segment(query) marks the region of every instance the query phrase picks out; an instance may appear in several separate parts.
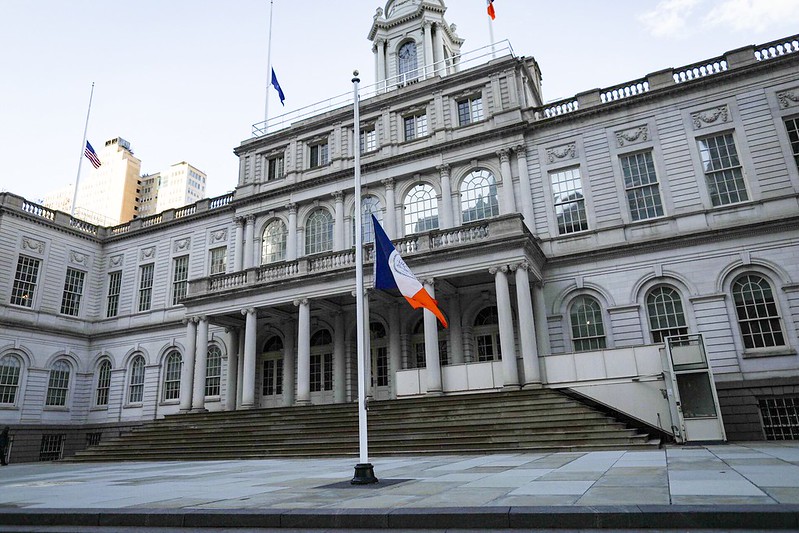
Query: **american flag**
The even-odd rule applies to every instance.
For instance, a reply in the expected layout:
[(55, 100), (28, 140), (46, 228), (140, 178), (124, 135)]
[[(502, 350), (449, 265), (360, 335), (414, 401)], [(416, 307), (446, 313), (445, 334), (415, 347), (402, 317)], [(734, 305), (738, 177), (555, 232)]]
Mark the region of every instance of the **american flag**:
[(89, 142), (90, 141), (86, 141), (86, 145), (85, 149), (84, 154), (90, 161), (94, 168), (97, 168), (101, 166), (101, 162), (93, 148)]

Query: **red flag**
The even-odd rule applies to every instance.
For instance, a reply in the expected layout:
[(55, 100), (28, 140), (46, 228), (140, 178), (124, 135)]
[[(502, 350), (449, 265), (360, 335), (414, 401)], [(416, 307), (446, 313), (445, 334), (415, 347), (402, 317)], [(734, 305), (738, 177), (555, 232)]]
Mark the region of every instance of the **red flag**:
[(495, 10), (493, 4), (493, 0), (487, 0), (487, 12), (491, 19), (494, 20), (496, 15), (495, 14)]

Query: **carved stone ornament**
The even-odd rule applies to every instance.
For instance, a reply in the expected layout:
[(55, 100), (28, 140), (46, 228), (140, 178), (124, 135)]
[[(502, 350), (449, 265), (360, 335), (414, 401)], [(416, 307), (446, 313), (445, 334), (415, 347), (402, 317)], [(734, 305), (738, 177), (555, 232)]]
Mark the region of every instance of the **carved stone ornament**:
[(187, 238), (178, 239), (174, 242), (173, 251), (178, 252), (184, 251), (189, 249), (190, 243), (190, 237), (185, 237)]
[(576, 143), (570, 143), (568, 144), (546, 149), (547, 158), (550, 163), (553, 163), (559, 160), (572, 159), (576, 157)]
[(45, 243), (36, 239), (31, 238), (27, 237), (23, 237), (21, 246), (23, 251), (28, 251), (40, 254), (44, 254)]
[(144, 261), (150, 259), (154, 258), (156, 250), (154, 246), (150, 246), (152, 247), (143, 248), (140, 253), (140, 260)]
[(118, 267), (122, 265), (123, 260), (123, 256), (124, 255), (120, 254), (119, 255), (111, 256), (109, 259), (109, 265), (112, 267)]
[(223, 242), (227, 240), (227, 229), (223, 228), (218, 230), (212, 231), (210, 235), (210, 241), (212, 244), (220, 242)]
[(694, 113), (691, 114), (692, 121), (694, 129), (697, 130), (706, 125), (718, 123), (724, 123), (729, 122), (730, 119), (728, 105), (718, 106), (718, 107)]
[(69, 258), (70, 263), (75, 264), (86, 266), (87, 265), (88, 255), (75, 251), (70, 251)]
[(778, 93), (777, 94), (777, 98), (779, 102), (781, 108), (786, 108), (793, 107), (799, 105), (799, 89), (792, 89)]
[(615, 134), (618, 147), (622, 147), (626, 145), (646, 142), (649, 137), (648, 125), (644, 125), (638, 127), (620, 131), (617, 131)]

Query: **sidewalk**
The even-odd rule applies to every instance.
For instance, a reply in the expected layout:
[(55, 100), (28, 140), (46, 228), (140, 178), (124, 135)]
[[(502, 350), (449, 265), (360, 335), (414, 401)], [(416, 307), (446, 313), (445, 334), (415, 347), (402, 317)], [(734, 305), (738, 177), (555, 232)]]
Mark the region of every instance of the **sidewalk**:
[(243, 461), (106, 463), (29, 463), (0, 467), (0, 525), (144, 526), (211, 527), (427, 527), (482, 527), (490, 529), (521, 527), (732, 527), (799, 529), (799, 441), (681, 447), (673, 446), (661, 450), (572, 453), (391, 457), (371, 458), (380, 484), (359, 487), (350, 485), (356, 458), (247, 460)]

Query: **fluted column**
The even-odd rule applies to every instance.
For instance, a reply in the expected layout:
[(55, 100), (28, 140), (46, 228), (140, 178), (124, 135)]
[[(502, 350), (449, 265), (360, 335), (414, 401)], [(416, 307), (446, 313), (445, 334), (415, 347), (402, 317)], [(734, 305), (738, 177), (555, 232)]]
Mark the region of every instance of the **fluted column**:
[(242, 401), (241, 408), (246, 409), (255, 407), (255, 382), (256, 360), (257, 326), (257, 316), (255, 308), (248, 308), (241, 311), (245, 318), (245, 332), (244, 355), (244, 361), (242, 377)]
[(345, 322), (343, 312), (337, 310), (334, 315), (333, 350), (333, 364), (334, 378), (333, 383), (335, 403), (344, 403), (346, 400), (346, 370), (345, 337)]
[(295, 333), (295, 325), (293, 320), (288, 320), (282, 323), (284, 338), (284, 355), (283, 384), (283, 406), (293, 406), (295, 399), (295, 385), (296, 363), (295, 342), (296, 338)]
[[(439, 395), (443, 394), (438, 338), (438, 318), (430, 311), (424, 308), (424, 319), (425, 355), (427, 383), (427, 395)], [(433, 299), (435, 297), (433, 280), (424, 280), (424, 287)]]
[(226, 384), (225, 405), (224, 409), (228, 411), (236, 410), (236, 403), (238, 379), (238, 361), (239, 339), (239, 329), (234, 327), (224, 329), (228, 335), (229, 342), (226, 373)]
[(187, 412), (191, 410), (195, 360), (196, 338), (197, 325), (195, 317), (188, 317), (183, 321), (186, 325), (186, 331), (185, 352), (183, 355), (183, 362), (181, 374), (180, 393), (180, 412)]
[(396, 210), (394, 186), (394, 180), (390, 178), (382, 180), (382, 182), (385, 188), (386, 208), (386, 213), (383, 222), (386, 232), (390, 239), (399, 238), (396, 229)]
[(195, 353), (195, 361), (193, 387), (192, 402), (192, 411), (204, 411), (207, 360), (208, 344), (208, 320), (206, 316), (200, 316), (198, 322), (197, 329)]
[(289, 212), (287, 233), (286, 252), (286, 261), (294, 261), (297, 257), (297, 241), (298, 237), (297, 233), (297, 206), (294, 202), (287, 205)]
[(509, 155), (509, 150), (504, 149), (497, 152), (497, 154), (500, 158), (500, 166), (502, 185), (502, 192), (503, 200), (500, 205), (500, 214), (508, 214), (516, 212), (512, 176)]
[(379, 38), (375, 40), (377, 60), (377, 69), (376, 78), (378, 85), (378, 93), (385, 89), (385, 81), (387, 77), (386, 71), (385, 52), (386, 40)]
[(423, 27), (424, 43), (423, 41), (425, 66), (424, 69), (424, 79), (433, 75), (433, 53), (432, 30), (432, 21), (426, 20), (423, 23)]
[[(340, 251), (345, 248), (344, 225), (344, 196), (342, 191), (337, 191), (332, 195), (335, 200), (334, 223), (334, 243), (333, 241), (334, 251)], [(355, 142), (359, 142), (357, 139)]]
[(519, 381), (515, 350), (514, 332), (509, 287), (507, 277), (508, 267), (504, 265), (500, 267), (492, 267), (489, 271), (495, 278), (495, 282), (498, 316), (499, 322), (500, 344), (502, 355), (502, 363), (504, 382), (504, 388), (515, 389), (519, 388)]
[(248, 215), (246, 218), (244, 250), (244, 269), (252, 268), (254, 266), (253, 255), (255, 250), (254, 245), (254, 233), (255, 215)]
[(520, 194), (521, 210), (524, 217), (524, 221), (529, 230), (534, 233), (534, 226), (535, 226), (531, 187), (526, 156), (526, 145), (519, 145), (513, 148), (517, 156), (517, 162), (519, 170), (520, 184)]
[(388, 344), (389, 366), (389, 374), (391, 397), (394, 400), (397, 396), (397, 373), (402, 367), (401, 327), (399, 315), (399, 311), (396, 304), (388, 304)]
[(436, 167), (440, 174), (441, 192), (441, 197), (442, 205), (438, 215), (440, 216), (439, 223), (441, 228), (444, 229), (453, 227), (453, 207), (451, 186), (450, 179), (450, 166), (446, 164)]
[(541, 384), (540, 366), (535, 331), (535, 325), (528, 271), (530, 267), (529, 263), (523, 262), (514, 266), (515, 276), (520, 344), (522, 354), (525, 386), (537, 386)]
[(244, 217), (237, 217), (234, 219), (236, 224), (235, 233), (234, 265), (234, 271), (237, 272), (243, 270), (244, 235), (244, 224), (245, 220)]
[(298, 307), (298, 329), (297, 333), (298, 337), (297, 362), (297, 384), (296, 405), (310, 405), (310, 307), (308, 299), (299, 299), (294, 301), (294, 305)]
[(540, 355), (549, 355), (551, 351), (549, 336), (546, 305), (543, 290), (542, 281), (535, 284), (533, 291), (533, 298), (535, 314), (538, 318), (535, 324), (535, 328), (538, 351)]
[(458, 292), (455, 292), (450, 299), (448, 308), (449, 314), (448, 318), (449, 332), (449, 350), (451, 358), (451, 364), (464, 364), (463, 333), (461, 319), (461, 313), (460, 296)]

